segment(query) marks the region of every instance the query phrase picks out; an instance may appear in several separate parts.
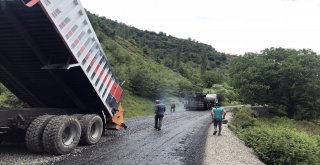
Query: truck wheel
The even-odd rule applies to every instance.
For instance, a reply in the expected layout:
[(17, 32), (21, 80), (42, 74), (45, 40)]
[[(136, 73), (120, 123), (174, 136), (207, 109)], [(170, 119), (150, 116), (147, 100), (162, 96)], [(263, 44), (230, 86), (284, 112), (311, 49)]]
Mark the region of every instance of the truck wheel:
[(101, 117), (97, 115), (84, 115), (80, 120), (82, 130), (80, 143), (85, 145), (89, 145), (96, 144), (100, 139), (102, 135), (103, 129), (103, 123)]
[(49, 153), (54, 154), (60, 155), (69, 153), (70, 152), (76, 147), (80, 139), (81, 133), (81, 129), (79, 121), (74, 117), (68, 116), (56, 116), (50, 120), (45, 129), (43, 134), (43, 138), (44, 150)]
[(83, 118), (84, 114), (74, 114), (70, 116), (77, 118), (76, 119), (80, 120), (82, 116)]
[(34, 120), (32, 122), (29, 126), (26, 132), (25, 141), (26, 147), (32, 152), (36, 153), (40, 153), (44, 151), (43, 146), (42, 137), (43, 139), (43, 133), (46, 126), (50, 120), (50, 119), (54, 117), (54, 115), (43, 115), (45, 116), (40, 116), (38, 117)]

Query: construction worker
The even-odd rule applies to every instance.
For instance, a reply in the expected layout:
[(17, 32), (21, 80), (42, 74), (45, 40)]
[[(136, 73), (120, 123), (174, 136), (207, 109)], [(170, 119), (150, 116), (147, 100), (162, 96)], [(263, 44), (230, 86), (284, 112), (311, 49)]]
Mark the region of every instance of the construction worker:
[(172, 101), (170, 105), (170, 110), (171, 114), (173, 112), (175, 112), (175, 108), (176, 106), (174, 101)]
[(160, 102), (160, 100), (156, 100), (155, 103), (156, 101), (155, 110), (155, 124), (154, 128), (158, 130), (159, 131), (161, 130), (162, 122), (164, 115), (165, 109), (166, 111), (165, 105)]
[(222, 124), (222, 120), (226, 118), (225, 117), (226, 113), (224, 109), (219, 106), (221, 106), (220, 103), (216, 103), (216, 106), (211, 109), (211, 113), (212, 119), (214, 126), (214, 130), (213, 135), (216, 135), (217, 131), (217, 125), (219, 128), (218, 136), (221, 136)]

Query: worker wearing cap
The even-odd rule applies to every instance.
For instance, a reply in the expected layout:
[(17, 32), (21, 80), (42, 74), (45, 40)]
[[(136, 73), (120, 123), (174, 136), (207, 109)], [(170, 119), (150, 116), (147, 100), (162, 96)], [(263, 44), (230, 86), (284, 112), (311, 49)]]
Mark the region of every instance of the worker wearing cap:
[(155, 124), (154, 128), (158, 130), (161, 130), (162, 122), (164, 115), (164, 113), (166, 109), (165, 110), (165, 105), (160, 102), (160, 100), (156, 100), (155, 103), (156, 101), (155, 110)]

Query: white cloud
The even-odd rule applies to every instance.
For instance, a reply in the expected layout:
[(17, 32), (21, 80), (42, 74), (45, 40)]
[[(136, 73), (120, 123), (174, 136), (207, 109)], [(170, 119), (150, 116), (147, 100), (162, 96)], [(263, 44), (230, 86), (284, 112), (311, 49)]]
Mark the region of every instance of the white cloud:
[(217, 0), (137, 0), (133, 1), (127, 0), (119, 0), (115, 1), (105, 0), (82, 0), (83, 6), (90, 11), (114, 20), (145, 30), (160, 32), (161, 31), (180, 38), (191, 38), (204, 43), (210, 44), (219, 51), (228, 53), (241, 54), (245, 52), (258, 52), (263, 49), (271, 47), (302, 48), (310, 48), (319, 53), (320, 53), (320, 24), (319, 20), (320, 12), (320, 2), (316, 0)]

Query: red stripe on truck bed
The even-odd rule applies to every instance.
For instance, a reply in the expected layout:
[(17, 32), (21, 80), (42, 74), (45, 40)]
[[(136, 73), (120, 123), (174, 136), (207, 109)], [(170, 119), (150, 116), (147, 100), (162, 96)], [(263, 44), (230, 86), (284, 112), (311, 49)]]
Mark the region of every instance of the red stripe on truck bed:
[(88, 60), (89, 56), (90, 56), (90, 52), (86, 54), (85, 59), (86, 60)]
[(85, 49), (85, 47), (83, 45), (80, 50), (81, 53), (83, 53)]
[(121, 87), (118, 85), (115, 92), (114, 97), (115, 98), (117, 102), (119, 102), (123, 91)]
[(96, 59), (94, 58), (93, 58), (90, 64), (91, 67), (94, 63)]
[(111, 88), (110, 92), (112, 95), (113, 96), (114, 96), (117, 86), (118, 86), (116, 82), (114, 82), (112, 87)]
[(106, 80), (108, 76), (108, 74), (106, 74), (100, 86), (99, 91), (99, 93), (102, 89), (102, 87), (103, 87)]
[(32, 0), (30, 1), (26, 4), (25, 5), (29, 7), (32, 7), (33, 6), (41, 0)]
[(103, 69), (102, 69), (99, 75), (99, 77), (100, 79), (103, 74), (105, 70)]
[(112, 77), (111, 77), (108, 83), (107, 84), (106, 90), (108, 88), (112, 80)]
[(107, 73), (106, 76), (104, 78), (102, 83), (105, 83), (107, 79), (108, 75)]
[(100, 64), (97, 64), (96, 68), (95, 68), (94, 72), (97, 73), (98, 69), (100, 68)]
[(73, 33), (72, 31), (69, 31), (67, 35), (70, 37)]

